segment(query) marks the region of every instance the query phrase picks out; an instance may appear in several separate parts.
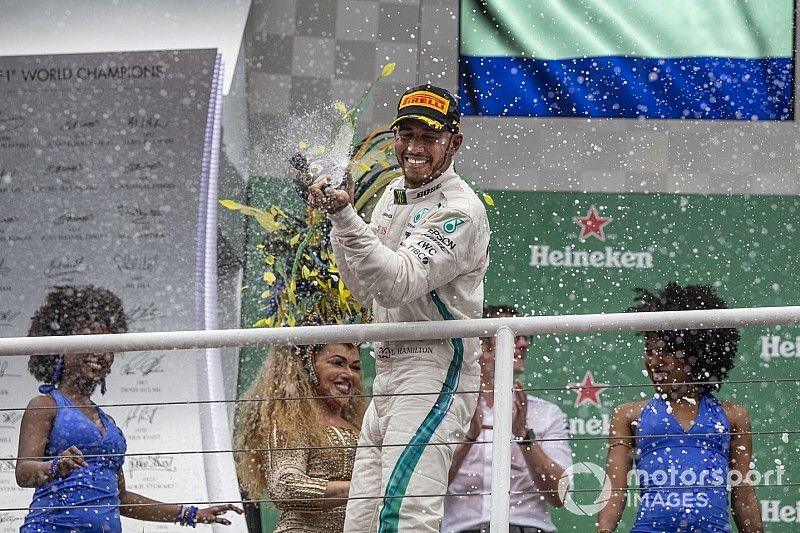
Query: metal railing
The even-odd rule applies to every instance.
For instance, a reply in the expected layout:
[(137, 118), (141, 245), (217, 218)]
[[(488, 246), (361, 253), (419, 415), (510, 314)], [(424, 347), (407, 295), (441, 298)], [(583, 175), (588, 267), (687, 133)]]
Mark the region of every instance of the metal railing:
[(17, 356), (54, 353), (80, 353), (102, 351), (124, 352), (129, 351), (186, 349), (297, 344), (320, 344), (346, 342), (435, 340), (444, 338), (497, 336), (495, 371), (495, 412), (504, 416), (495, 416), (493, 436), (493, 477), (491, 487), (492, 518), (490, 527), (493, 532), (508, 532), (509, 519), (511, 427), (514, 337), (518, 335), (565, 334), (761, 326), (784, 325), (800, 325), (800, 306), (744, 308), (717, 310), (597, 314), (484, 319), (418, 323), (315, 326), (288, 328), (159, 332), (49, 337), (21, 337), (0, 339), (0, 356)]

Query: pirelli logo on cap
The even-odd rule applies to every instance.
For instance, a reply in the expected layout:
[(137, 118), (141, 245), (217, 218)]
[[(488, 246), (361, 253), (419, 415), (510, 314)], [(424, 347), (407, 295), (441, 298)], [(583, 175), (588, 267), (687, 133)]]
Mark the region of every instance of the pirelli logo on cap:
[(447, 114), (450, 103), (447, 99), (428, 91), (417, 91), (403, 97), (399, 105), (399, 109), (410, 106), (421, 106), (433, 109), (445, 115)]

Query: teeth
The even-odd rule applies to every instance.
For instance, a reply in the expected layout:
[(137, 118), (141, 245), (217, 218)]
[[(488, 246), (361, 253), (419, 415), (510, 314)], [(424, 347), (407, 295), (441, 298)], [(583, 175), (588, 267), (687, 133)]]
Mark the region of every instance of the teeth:
[(417, 165), (425, 164), (425, 160), (421, 159), (408, 158), (409, 163)]
[(668, 377), (668, 372), (664, 371), (655, 371), (652, 373), (654, 381), (666, 381)]
[(341, 392), (347, 395), (350, 391), (350, 384), (348, 383), (334, 383), (335, 387)]

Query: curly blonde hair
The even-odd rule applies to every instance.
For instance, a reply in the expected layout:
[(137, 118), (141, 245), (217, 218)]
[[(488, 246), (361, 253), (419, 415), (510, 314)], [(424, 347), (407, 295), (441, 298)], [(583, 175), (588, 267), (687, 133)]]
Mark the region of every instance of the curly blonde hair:
[[(312, 383), (294, 346), (278, 346), (272, 348), (259, 373), (243, 396), (237, 412), (234, 441), (236, 450), (237, 473), (242, 487), (250, 498), (257, 498), (266, 494), (266, 481), (270, 468), (269, 449), (303, 446), (316, 447), (330, 444), (320, 400), (316, 398), (318, 392)], [(344, 419), (360, 427), (367, 405), (359, 385), (343, 413)], [(315, 356), (324, 345), (317, 345), (313, 350)]]

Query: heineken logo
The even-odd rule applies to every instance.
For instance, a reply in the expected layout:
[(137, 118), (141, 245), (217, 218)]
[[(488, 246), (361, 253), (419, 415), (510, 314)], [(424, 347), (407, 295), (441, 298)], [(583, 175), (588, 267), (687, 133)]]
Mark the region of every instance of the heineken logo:
[[(568, 245), (561, 248), (554, 248), (548, 245), (530, 245), (531, 254), (529, 265), (535, 267), (590, 268), (633, 269), (652, 269), (654, 261), (653, 254), (649, 251), (637, 251), (621, 250), (608, 246), (600, 250), (580, 249), (572, 245)], [(595, 205), (591, 205), (585, 215), (574, 217), (573, 221), (582, 228), (578, 236), (579, 241), (584, 242), (592, 236), (602, 242), (606, 242), (605, 226), (614, 220), (610, 217), (601, 217)]]
[(589, 418), (575, 417), (570, 418), (568, 422), (568, 429), (571, 436), (601, 436), (608, 435), (610, 430), (610, 415), (607, 413), (602, 413), (599, 417), (593, 416)]
[(573, 383), (568, 385), (569, 389), (574, 391), (577, 395), (574, 406), (577, 408), (586, 403), (590, 403), (598, 407), (602, 407), (602, 400), (599, 398), (601, 393), (608, 388), (608, 384), (595, 382), (591, 371), (586, 371), (583, 380), (579, 383)]
[(443, 223), (442, 227), (445, 232), (449, 234), (456, 232), (457, 227), (465, 222), (463, 219), (456, 217), (448, 220)]
[(571, 246), (566, 246), (562, 249), (553, 249), (546, 245), (531, 245), (530, 266), (539, 267), (556, 267), (579, 268), (585, 267), (602, 268), (635, 269), (648, 269), (653, 268), (653, 255), (648, 251), (634, 252), (623, 250), (616, 250), (611, 247), (607, 247), (603, 250), (579, 250)]
[(793, 338), (786, 338), (775, 335), (760, 336), (761, 348), (760, 357), (763, 361), (768, 362), (774, 359), (787, 359), (800, 358), (800, 335)]
[(574, 217), (572, 220), (582, 228), (579, 238), (584, 240), (591, 236), (593, 236), (602, 241), (606, 240), (603, 228), (606, 224), (610, 223), (613, 219), (610, 217), (600, 217), (595, 206), (591, 205), (589, 210), (585, 216), (581, 217)]
[[(762, 521), (769, 523), (796, 523), (800, 522), (800, 501), (796, 500), (794, 501), (784, 502), (781, 500), (760, 500)], [(782, 480), (779, 480), (780, 475), (776, 475), (775, 485), (782, 484)], [(782, 475), (783, 469), (778, 473)]]

